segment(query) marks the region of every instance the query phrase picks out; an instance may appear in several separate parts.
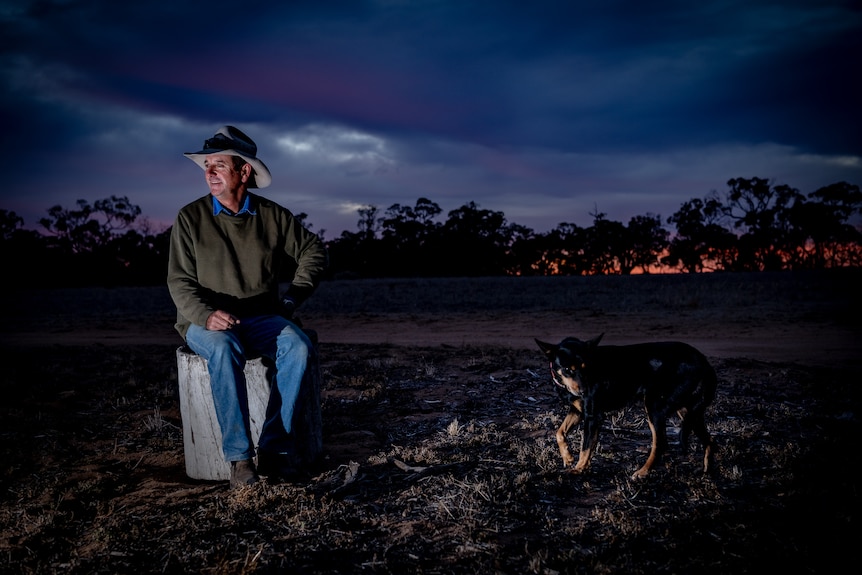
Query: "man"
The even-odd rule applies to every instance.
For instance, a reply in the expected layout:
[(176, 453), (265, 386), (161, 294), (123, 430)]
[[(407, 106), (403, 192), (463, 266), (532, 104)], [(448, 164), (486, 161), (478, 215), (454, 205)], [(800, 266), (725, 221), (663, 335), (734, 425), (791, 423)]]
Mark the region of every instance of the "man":
[[(183, 154), (202, 167), (210, 193), (180, 209), (172, 229), (167, 284), (177, 310), (176, 328), (190, 349), (207, 360), (215, 409), (223, 440), (222, 451), (231, 468), (230, 488), (254, 484), (259, 480), (259, 474), (290, 481), (301, 467), (291, 430), (295, 405), (307, 366), (317, 359), (308, 336), (291, 320), (293, 310), (313, 293), (327, 264), (327, 254), (319, 237), (309, 231), (286, 209), (272, 201), (247, 191), (251, 188), (265, 188), (271, 183), (271, 173), (258, 157), (255, 141), (233, 126), (224, 126), (197, 152)], [(265, 355), (275, 363), (276, 375), (259, 441), (257, 467), (254, 462), (255, 449), (250, 435), (249, 412), (243, 370), (247, 356)], [(293, 277), (285, 294), (280, 294), (279, 281)]]

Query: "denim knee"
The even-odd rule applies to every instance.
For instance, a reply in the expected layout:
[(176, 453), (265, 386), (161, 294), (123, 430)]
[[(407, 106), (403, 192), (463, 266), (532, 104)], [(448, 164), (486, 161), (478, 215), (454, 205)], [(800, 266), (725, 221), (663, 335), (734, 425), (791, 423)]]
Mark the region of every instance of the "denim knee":
[(235, 334), (225, 331), (210, 331), (202, 327), (192, 326), (189, 330), (186, 339), (187, 344), (194, 352), (203, 357), (210, 363), (219, 364), (226, 361), (233, 363), (243, 363), (244, 357), (243, 347)]
[(277, 361), (306, 361), (306, 360), (313, 345), (304, 332), (292, 325), (285, 328), (277, 338)]

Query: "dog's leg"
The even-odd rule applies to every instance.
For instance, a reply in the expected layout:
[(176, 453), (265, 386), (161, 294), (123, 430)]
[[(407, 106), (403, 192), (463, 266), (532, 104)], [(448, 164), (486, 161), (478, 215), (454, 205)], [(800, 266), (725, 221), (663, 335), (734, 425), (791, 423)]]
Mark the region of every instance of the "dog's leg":
[(704, 452), (704, 460), (703, 458), (704, 466), (704, 474), (711, 473), (713, 468), (713, 456), (715, 449), (715, 444), (711, 441), (707, 443)]
[(692, 410), (696, 415), (692, 423), (692, 428), (695, 433), (704, 446), (704, 473), (708, 473), (712, 472), (713, 466), (712, 464), (716, 446), (709, 432), (705, 422), (705, 413), (708, 407), (714, 400), (716, 395), (717, 379), (714, 369), (707, 363), (703, 380), (703, 384), (701, 400)]
[(574, 473), (580, 473), (586, 470), (589, 466), (598, 441), (599, 431), (602, 424), (602, 419), (600, 415), (584, 413), (584, 418), (583, 433), (581, 447), (578, 461), (573, 470)]
[(715, 450), (715, 445), (706, 426), (704, 418), (704, 414), (702, 410), (696, 410), (689, 414), (688, 419), (691, 429), (699, 439), (704, 448), (704, 473), (710, 473), (711, 467)]
[(704, 473), (710, 473), (716, 448), (715, 444), (709, 432), (705, 422), (705, 412), (715, 397), (716, 379), (714, 372), (710, 367), (702, 379), (703, 383), (701, 394), (696, 394), (690, 407), (684, 407), (680, 410), (680, 414), (683, 418), (680, 433), (680, 445), (683, 450), (687, 452), (687, 445), (691, 432), (694, 432), (704, 448)]
[(562, 456), (564, 467), (569, 468), (574, 462), (574, 458), (569, 449), (566, 439), (567, 435), (573, 427), (579, 423), (582, 417), (582, 403), (581, 399), (575, 399), (571, 404), (568, 412), (561, 425), (556, 432), (556, 439), (561, 456)]
[(662, 412), (660, 416), (647, 410), (647, 418), (652, 438), (651, 448), (647, 459), (643, 466), (632, 475), (632, 479), (636, 480), (644, 478), (648, 475), (653, 465), (660, 461), (663, 454), (666, 450), (667, 446), (667, 439), (665, 426), (666, 420), (665, 414)]
[(688, 451), (688, 447), (691, 431), (692, 433), (692, 423), (695, 419), (694, 415), (690, 415), (687, 409), (683, 408), (678, 411), (680, 419), (679, 444), (680, 452), (685, 455)]

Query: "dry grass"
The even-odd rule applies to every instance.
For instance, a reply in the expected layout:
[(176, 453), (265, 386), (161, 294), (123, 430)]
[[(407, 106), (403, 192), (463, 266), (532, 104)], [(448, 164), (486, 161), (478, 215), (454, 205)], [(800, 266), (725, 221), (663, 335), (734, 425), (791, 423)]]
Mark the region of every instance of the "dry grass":
[(316, 478), (302, 485), (260, 485), (231, 493), (224, 484), (191, 481), (184, 477), (171, 348), (55, 348), (2, 359), (5, 365), (29, 366), (6, 373), (3, 392), (16, 406), (3, 408), (4, 466), (0, 530), (6, 573), (173, 572), (230, 573), (288, 572), (303, 573), (753, 573), (768, 569), (823, 573), (841, 564), (856, 536), (858, 485), (850, 469), (852, 441), (858, 436), (858, 391), (846, 372), (732, 360), (716, 361), (722, 385), (710, 422), (720, 445), (717, 475), (702, 477), (696, 441), (688, 454), (675, 453), (646, 481), (634, 483), (627, 478), (644, 457), (649, 435), (638, 408), (617, 413), (608, 421), (592, 471), (583, 477), (562, 473), (552, 433), (564, 411), (555, 391), (538, 372), (536, 354), (495, 348), (397, 348), (389, 346), (327, 346), (323, 348), (326, 461)]

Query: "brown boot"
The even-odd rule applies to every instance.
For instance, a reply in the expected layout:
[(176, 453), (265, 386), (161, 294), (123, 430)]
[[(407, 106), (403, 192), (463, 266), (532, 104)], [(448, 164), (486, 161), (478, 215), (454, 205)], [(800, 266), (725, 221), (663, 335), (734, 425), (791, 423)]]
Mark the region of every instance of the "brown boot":
[(230, 483), (230, 488), (233, 489), (254, 484), (258, 482), (259, 478), (254, 464), (252, 460), (235, 461), (230, 463), (231, 468)]

